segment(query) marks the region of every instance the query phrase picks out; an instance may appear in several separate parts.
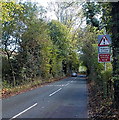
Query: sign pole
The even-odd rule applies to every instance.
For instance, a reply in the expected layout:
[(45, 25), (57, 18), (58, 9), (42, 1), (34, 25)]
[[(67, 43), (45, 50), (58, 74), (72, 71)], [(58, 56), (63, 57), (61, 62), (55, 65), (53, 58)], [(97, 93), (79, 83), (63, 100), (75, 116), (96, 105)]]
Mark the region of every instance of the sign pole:
[[(106, 62), (104, 62), (104, 69), (106, 72)], [(104, 35), (106, 35), (106, 28), (104, 26)]]
[(104, 62), (104, 69), (106, 72), (106, 62)]

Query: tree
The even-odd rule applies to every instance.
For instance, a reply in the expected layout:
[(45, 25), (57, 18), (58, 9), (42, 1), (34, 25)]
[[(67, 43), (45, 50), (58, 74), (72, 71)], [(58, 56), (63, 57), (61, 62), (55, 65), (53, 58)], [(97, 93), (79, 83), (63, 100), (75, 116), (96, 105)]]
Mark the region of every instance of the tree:
[(68, 38), (68, 34), (67, 30), (68, 30), (66, 26), (57, 21), (54, 21), (53, 19), (53, 21), (49, 23), (49, 27), (50, 33), (49, 34), (51, 38), (51, 40), (52, 40), (54, 45), (56, 46), (57, 50), (57, 59), (56, 57), (57, 61), (58, 62), (59, 62), (61, 70), (60, 68), (61, 73), (62, 71), (62, 61), (66, 59), (68, 52), (68, 47), (69, 43)]
[(24, 14), (25, 14), (24, 20), (23, 20), (26, 27), (26, 28), (21, 38), (19, 53), (19, 58), (18, 62), (20, 63), (21, 69), (21, 74), (25, 81), (26, 80), (31, 80), (38, 76), (44, 77), (42, 78), (48, 77), (49, 72), (50, 68), (50, 63), (49, 65), (50, 58), (50, 54), (52, 46), (52, 42), (51, 42), (49, 37), (48, 34), (48, 28), (47, 23), (46, 23), (41, 19), (39, 19), (37, 14), (38, 10), (37, 6), (30, 3), (26, 3), (24, 4), (25, 8)]
[(101, 7), (99, 6), (101, 5), (96, 2), (87, 2), (83, 5), (83, 10), (85, 18), (86, 16), (86, 20), (87, 24), (90, 24), (91, 25), (99, 28), (99, 20), (95, 17), (100, 14), (100, 9)]
[(17, 19), (15, 18), (21, 15), (19, 14), (21, 14), (23, 9), (24, 9), (23, 5), (19, 4), (16, 3), (12, 1), (13, 2), (3, 2), (1, 1), (0, 3), (2, 7), (2, 23), (13, 21), (15, 19)]
[(21, 16), (22, 14), (23, 6), (19, 4), (17, 4), (13, 2), (1, 2), (2, 6), (2, 27), (3, 27), (2, 31), (3, 29), (2, 34), (2, 40), (3, 46), (1, 47), (5, 50), (3, 51), (6, 52), (7, 58), (10, 65), (10, 69), (11, 69), (14, 86), (15, 86), (15, 73), (11, 59), (11, 58), (13, 54), (17, 50), (18, 46), (17, 46), (19, 39), (20, 41), (20, 36), (21, 32), (19, 28), (21, 26), (21, 22), (19, 20), (18, 16)]
[[(65, 74), (68, 74), (72, 72), (72, 66), (75, 66), (72, 64), (77, 64), (78, 67), (78, 65), (76, 61), (78, 61), (77, 58), (78, 60), (77, 56), (79, 56), (75, 53), (77, 52), (76, 49), (77, 49), (72, 40), (72, 35), (73, 34), (69, 33), (67, 26), (57, 21), (53, 21), (49, 23), (50, 33), (51, 41), (52, 39), (53, 43), (57, 48), (58, 49), (57, 54), (57, 60), (58, 58), (60, 63), (61, 62), (62, 69)], [(72, 58), (76, 58), (75, 60)], [(77, 70), (77, 67), (76, 68)]]
[(71, 29), (68, 30), (72, 29), (72, 27), (75, 27), (81, 25), (82, 21), (82, 15), (81, 6), (82, 2), (77, 2), (75, 1), (71, 2), (73, 1), (69, 2), (50, 2), (48, 8), (47, 8), (49, 11), (49, 8), (52, 13), (53, 11), (56, 16), (58, 21), (65, 25), (68, 25), (66, 26)]
[[(21, 84), (27, 81), (29, 82), (34, 80), (34, 78), (39, 77), (43, 78), (60, 77), (67, 74), (71, 73), (72, 70), (77, 71), (78, 69), (78, 62), (79, 64), (78, 57), (76, 43), (76, 34), (74, 38), (74, 36), (73, 32), (69, 33), (69, 28), (65, 25), (58, 21), (52, 21), (47, 23), (44, 19), (44, 14), (40, 14), (40, 17), (38, 13), (42, 13), (43, 9), (39, 9), (36, 5), (37, 4), (33, 4), (29, 3), (19, 3), (19, 5), (23, 8), (19, 10), (15, 9), (14, 9), (10, 11), (10, 15), (7, 20), (4, 20), (3, 25), (3, 48), (6, 52), (8, 56), (8, 61), (10, 61), (11, 68), (13, 77), (11, 79), (11, 74), (7, 71), (5, 67), (4, 67), (9, 77), (2, 77), (6, 80), (10, 81), (15, 84), (13, 86)], [(14, 12), (14, 16), (12, 16), (13, 14)], [(14, 76), (14, 80), (13, 82), (13, 78)], [(6, 59), (3, 60), (6, 61)]]
[(103, 33), (103, 29), (102, 31), (97, 30), (97, 28), (91, 26), (87, 26), (86, 30), (85, 28), (85, 33), (83, 30), (83, 35), (82, 39), (81, 37), (79, 38), (81, 42), (79, 43), (82, 43), (82, 54), (80, 56), (80, 61), (84, 61), (83, 62), (82, 64), (87, 67), (87, 72), (89, 79), (88, 81), (92, 83), (94, 83), (95, 90), (100, 91), (102, 94), (102, 98), (107, 98), (105, 97), (111, 98), (112, 94), (111, 91), (113, 90), (108, 86), (112, 86), (111, 82), (112, 70), (111, 63), (107, 63), (106, 66), (107, 64), (107, 69), (105, 72), (104, 68), (104, 64), (100, 63), (98, 63), (98, 54), (97, 37), (98, 35)]
[[(118, 36), (119, 32), (119, 24), (118, 15), (119, 7), (118, 3), (112, 2), (111, 3), (107, 2), (100, 3), (95, 5), (95, 4), (90, 2), (85, 5), (84, 6), (84, 12), (88, 19), (89, 17), (90, 19), (89, 23), (95, 14), (96, 13), (100, 13), (96, 11), (98, 10), (96, 5), (99, 5), (100, 11), (101, 9), (102, 21), (100, 22), (101, 24), (100, 29), (104, 28), (105, 26), (106, 30), (106, 33), (110, 34), (112, 38), (112, 42), (113, 58), (112, 64), (113, 68), (113, 75), (112, 79), (114, 83), (114, 95), (116, 106), (117, 108), (119, 105), (119, 101), (118, 103), (119, 99), (118, 100), (119, 96), (119, 75), (118, 77), (119, 71), (119, 67), (118, 63), (119, 59), (118, 54), (118, 49), (119, 47), (117, 43), (118, 43), (119, 35)], [(95, 24), (94, 25), (95, 27)]]
[(113, 79), (112, 77), (114, 84), (114, 92), (115, 104), (116, 102), (115, 106), (118, 107), (119, 105), (119, 101), (118, 103), (119, 99), (118, 100), (119, 96), (119, 86), (118, 88), (119, 84), (119, 75), (118, 77), (119, 72), (119, 68), (118, 61), (119, 61), (118, 52), (119, 47), (117, 43), (118, 43), (119, 35), (118, 36), (119, 32), (119, 26), (118, 13), (119, 7), (118, 3), (114, 2), (110, 2), (112, 3), (100, 3), (102, 7), (102, 11), (103, 15), (102, 17), (102, 21), (106, 29), (106, 32), (111, 35), (112, 39), (112, 43), (111, 47), (112, 45), (113, 55), (113, 59), (112, 63), (113, 69)]
[(116, 108), (119, 108), (119, 44), (117, 44), (119, 41), (119, 18), (118, 20), (119, 16), (118, 18), (119, 14), (118, 12), (119, 10), (119, 4), (118, 4), (119, 2), (117, 3), (112, 2), (111, 4), (112, 10), (111, 9), (112, 23), (113, 23), (112, 26), (112, 32), (111, 30), (112, 34), (112, 42), (113, 56), (113, 73), (114, 87), (114, 92), (115, 102)]

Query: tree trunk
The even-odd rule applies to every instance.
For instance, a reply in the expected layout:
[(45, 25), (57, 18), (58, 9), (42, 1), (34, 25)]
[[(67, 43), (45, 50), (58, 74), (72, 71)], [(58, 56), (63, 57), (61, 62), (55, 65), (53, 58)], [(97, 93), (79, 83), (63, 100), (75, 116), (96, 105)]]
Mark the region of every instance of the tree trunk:
[(10, 64), (10, 66), (12, 73), (13, 82), (13, 86), (17, 85), (16, 84), (16, 81), (14, 72), (13, 67), (11, 62), (10, 57), (11, 56), (7, 55), (9, 64)]
[(113, 33), (112, 40), (113, 55), (113, 71), (114, 85), (114, 96), (115, 104), (116, 108), (119, 108), (119, 1), (118, 3), (114, 2), (116, 3), (111, 3), (112, 7), (112, 25), (113, 23), (112, 30), (112, 35)]

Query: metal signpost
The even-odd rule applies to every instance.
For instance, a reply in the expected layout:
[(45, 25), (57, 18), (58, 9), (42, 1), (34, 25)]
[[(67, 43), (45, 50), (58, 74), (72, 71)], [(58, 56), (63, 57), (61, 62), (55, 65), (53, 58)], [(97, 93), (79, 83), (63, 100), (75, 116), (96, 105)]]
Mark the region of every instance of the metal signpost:
[(106, 69), (106, 64), (107, 62), (111, 62), (111, 47), (110, 49), (111, 41), (111, 37), (108, 35), (98, 35), (98, 62), (100, 63), (104, 63), (105, 65), (105, 71)]

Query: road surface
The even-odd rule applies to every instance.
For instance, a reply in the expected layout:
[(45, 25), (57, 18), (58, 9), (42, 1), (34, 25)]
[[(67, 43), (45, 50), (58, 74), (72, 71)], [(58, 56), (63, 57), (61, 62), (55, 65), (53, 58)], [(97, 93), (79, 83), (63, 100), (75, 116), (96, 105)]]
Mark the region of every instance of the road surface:
[(2, 100), (2, 118), (8, 118), (11, 120), (15, 118), (88, 118), (87, 109), (88, 96), (88, 92), (86, 82), (86, 80), (77, 76), (79, 77), (70, 77), (57, 82), (51, 83), (42, 87), (38, 88), (35, 89), (12, 97), (5, 99)]

